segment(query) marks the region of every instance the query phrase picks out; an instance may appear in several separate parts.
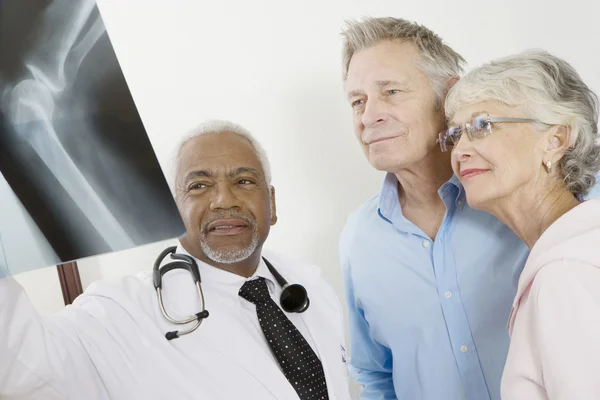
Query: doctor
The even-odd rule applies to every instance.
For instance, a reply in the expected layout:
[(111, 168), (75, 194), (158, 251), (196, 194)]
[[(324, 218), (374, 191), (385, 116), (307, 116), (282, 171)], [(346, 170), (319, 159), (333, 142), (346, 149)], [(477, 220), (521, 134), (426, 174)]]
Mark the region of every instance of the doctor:
[[(40, 317), (22, 289), (10, 276), (0, 280), (0, 399), (128, 399), (255, 399), (260, 400), (350, 399), (345, 364), (343, 320), (340, 304), (333, 291), (323, 280), (317, 267), (291, 260), (275, 253), (261, 250), (271, 227), (276, 221), (275, 192), (270, 183), (269, 163), (261, 147), (243, 127), (227, 122), (216, 121), (201, 126), (179, 146), (174, 183), (176, 201), (188, 230), (176, 252), (193, 256), (199, 267), (206, 307), (210, 314), (194, 332), (169, 341), (164, 333), (182, 328), (167, 321), (160, 310), (150, 271), (136, 276), (127, 276), (114, 282), (102, 281), (93, 284), (75, 302), (56, 315)], [(189, 272), (175, 269), (163, 275), (164, 309), (176, 320), (198, 312), (199, 298)], [(309, 294), (310, 306), (304, 313), (284, 313), (279, 307), (280, 288), (261, 257), (268, 260), (289, 283), (301, 283)]]

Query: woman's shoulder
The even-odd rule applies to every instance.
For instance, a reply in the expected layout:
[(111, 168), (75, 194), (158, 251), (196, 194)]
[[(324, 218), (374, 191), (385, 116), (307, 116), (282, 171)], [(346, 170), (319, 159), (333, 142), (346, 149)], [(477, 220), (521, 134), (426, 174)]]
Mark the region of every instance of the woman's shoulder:
[(582, 296), (597, 298), (599, 307), (600, 305), (600, 268), (600, 261), (594, 262), (591, 260), (587, 260), (568, 258), (564, 258), (550, 262), (539, 269), (532, 283), (531, 294), (539, 298), (552, 298), (556, 299), (561, 298), (565, 295), (571, 298)]

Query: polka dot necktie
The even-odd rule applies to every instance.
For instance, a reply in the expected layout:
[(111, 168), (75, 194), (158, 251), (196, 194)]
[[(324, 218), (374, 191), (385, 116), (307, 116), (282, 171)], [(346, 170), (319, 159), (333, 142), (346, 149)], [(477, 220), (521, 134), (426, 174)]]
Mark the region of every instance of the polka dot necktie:
[(285, 376), (296, 391), (301, 400), (315, 400), (328, 399), (328, 393), (324, 373), (321, 362), (306, 340), (275, 302), (271, 298), (264, 278), (260, 277), (246, 282), (239, 291), (240, 296), (256, 305), (257, 314), (260, 325), (272, 351), (278, 361)]

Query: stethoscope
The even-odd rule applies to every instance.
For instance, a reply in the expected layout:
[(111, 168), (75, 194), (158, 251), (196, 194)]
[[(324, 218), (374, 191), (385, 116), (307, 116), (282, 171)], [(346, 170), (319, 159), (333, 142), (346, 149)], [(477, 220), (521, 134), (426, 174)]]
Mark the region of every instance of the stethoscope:
[[(185, 325), (195, 321), (195, 325), (187, 330), (173, 331), (168, 332), (164, 335), (168, 341), (193, 332), (201, 325), (202, 321), (209, 316), (209, 312), (205, 308), (205, 303), (203, 291), (201, 285), (201, 278), (199, 269), (194, 258), (188, 255), (184, 254), (175, 253), (177, 246), (172, 246), (160, 253), (154, 265), (153, 272), (153, 276), (154, 286), (157, 293), (160, 309), (165, 318), (170, 322), (177, 325)], [(164, 274), (175, 269), (185, 269), (192, 275), (200, 300), (200, 307), (201, 311), (192, 316), (182, 320), (176, 320), (170, 317), (166, 311), (164, 306), (162, 294), (162, 278)], [(280, 297), (280, 305), (283, 310), (290, 313), (301, 313), (307, 310), (310, 304), (306, 289), (301, 284), (289, 284), (273, 266), (270, 262), (263, 257), (265, 264), (282, 289)], [(171, 258), (175, 260), (161, 267), (164, 258), (170, 254)]]

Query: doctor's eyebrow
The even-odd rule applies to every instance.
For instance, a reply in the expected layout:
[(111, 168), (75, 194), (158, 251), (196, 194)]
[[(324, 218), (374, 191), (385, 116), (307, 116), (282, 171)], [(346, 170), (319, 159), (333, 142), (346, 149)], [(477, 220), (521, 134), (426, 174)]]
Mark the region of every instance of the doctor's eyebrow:
[(239, 167), (232, 170), (228, 173), (229, 177), (232, 178), (239, 175), (247, 173), (253, 175), (257, 178), (258, 178), (262, 175), (255, 169), (250, 167)]
[[(229, 178), (233, 178), (242, 174), (249, 174), (253, 175), (257, 179), (259, 179), (261, 175), (258, 170), (251, 167), (239, 167), (228, 171), (227, 175)], [(215, 172), (208, 170), (195, 170), (189, 172), (186, 176), (184, 182), (189, 182), (191, 179), (200, 177), (211, 178), (215, 178)]]
[(186, 176), (184, 182), (188, 182), (189, 180), (193, 178), (200, 177), (212, 178), (214, 175), (211, 171), (205, 170), (196, 170), (189, 172)]

